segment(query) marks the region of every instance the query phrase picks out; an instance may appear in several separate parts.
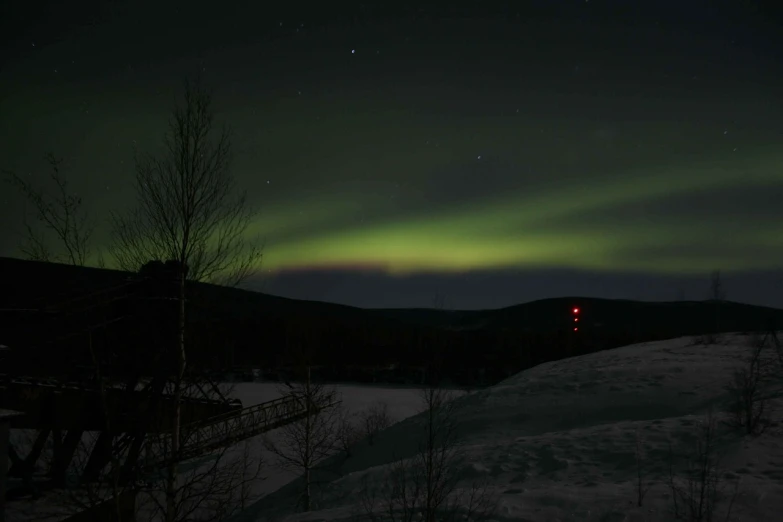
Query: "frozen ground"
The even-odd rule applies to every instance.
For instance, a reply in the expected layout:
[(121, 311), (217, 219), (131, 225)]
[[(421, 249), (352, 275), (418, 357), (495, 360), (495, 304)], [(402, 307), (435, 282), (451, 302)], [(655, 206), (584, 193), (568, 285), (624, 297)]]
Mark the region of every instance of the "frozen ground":
[[(542, 521), (673, 521), (670, 495), (667, 486), (669, 441), (675, 455), (694, 456), (696, 431), (708, 408), (724, 409), (728, 396), (724, 387), (749, 352), (745, 336), (726, 335), (718, 346), (694, 346), (689, 338), (630, 346), (545, 364), (523, 372), (491, 388), (461, 397), (460, 421), (464, 429), (467, 456), (461, 465), (471, 476), (487, 478), (501, 498), (497, 520)], [(286, 486), (248, 510), (242, 520), (343, 520), (355, 517), (361, 510), (357, 504), (363, 476), (372, 483), (382, 481), (393, 453), (410, 455), (414, 451), (418, 420), (412, 416), (387, 430), (373, 448), (363, 444), (339, 469), (341, 474), (316, 494), (317, 512), (293, 514), (295, 485)], [(730, 486), (738, 477), (741, 481), (731, 520), (760, 521), (780, 520), (783, 512), (783, 428), (776, 422), (760, 436), (750, 437), (719, 422), (725, 417), (718, 414), (722, 476)], [(636, 506), (636, 434), (641, 440), (644, 481), (651, 485), (641, 508)], [(768, 390), (772, 397), (767, 407), (773, 420), (779, 420), (783, 405), (779, 388)], [(778, 375), (782, 375), (771, 348), (763, 356)], [(719, 516), (725, 506), (717, 507)]]
[[(344, 407), (351, 412), (361, 412), (377, 401), (382, 401), (388, 404), (390, 417), (395, 421), (400, 421), (421, 411), (419, 396), (420, 391), (414, 388), (394, 388), (340, 385), (336, 387), (342, 399)], [(240, 399), (245, 407), (274, 399), (280, 397), (279, 385), (275, 383), (240, 383), (235, 385), (232, 395)], [(254, 488), (254, 495), (265, 495), (277, 490), (282, 486), (296, 478), (296, 473), (274, 469), (263, 475), (265, 479)], [(267, 463), (269, 468), (275, 468), (276, 457), (263, 448), (263, 442), (264, 434), (249, 440), (255, 454), (260, 456)], [(265, 435), (273, 441), (278, 441), (281, 434), (279, 430), (275, 430)], [(240, 451), (239, 447), (233, 451)]]
[[(673, 520), (667, 480), (669, 442), (676, 455), (694, 455), (694, 435), (707, 409), (724, 410), (728, 395), (724, 388), (749, 352), (745, 336), (726, 335), (718, 345), (700, 347), (687, 338), (631, 346), (545, 364), (520, 373), (487, 390), (474, 392), (459, 399), (459, 420), (464, 436), (466, 459), (460, 464), (470, 477), (487, 479), (500, 498), (497, 521), (553, 522), (557, 521), (652, 522)], [(361, 511), (358, 501), (363, 480), (380, 485), (394, 456), (413, 455), (421, 426), (415, 414), (422, 408), (416, 389), (351, 386), (337, 386), (349, 411), (360, 411), (379, 399), (388, 403), (392, 417), (401, 421), (382, 433), (374, 446), (361, 442), (350, 459), (339, 458), (330, 463), (332, 474), (318, 477), (327, 483), (314, 490), (315, 511), (306, 514), (294, 512), (298, 481), (295, 475), (273, 469), (274, 459), (262, 447), (262, 436), (248, 441), (253, 454), (262, 456), (270, 467), (254, 491), (260, 498), (233, 522), (259, 522), (279, 519), (323, 521), (355, 519)], [(779, 520), (783, 509), (783, 428), (776, 422), (761, 435), (750, 437), (719, 423), (722, 477), (729, 482), (740, 478), (740, 489), (731, 519), (757, 522)], [(237, 384), (234, 393), (246, 406), (278, 397), (276, 384)], [(650, 485), (642, 507), (636, 507), (636, 437), (641, 441), (644, 481)], [(780, 389), (770, 388), (769, 414), (777, 422), (783, 410)], [(778, 375), (783, 375), (770, 348), (763, 356)], [(273, 431), (268, 436), (275, 440), (281, 433)]]
[[(390, 416), (393, 421), (399, 421), (420, 411), (418, 396), (419, 391), (414, 388), (395, 387), (336, 385), (347, 411), (358, 412), (364, 410), (376, 401), (383, 401), (388, 404)], [(264, 435), (275, 441), (279, 440), (280, 434), (279, 429), (247, 440), (247, 446), (253, 458), (261, 458), (266, 463), (263, 479), (254, 484), (249, 494), (255, 498), (260, 498), (278, 489), (296, 477), (294, 473), (279, 470), (275, 465), (277, 458), (263, 447)], [(48, 493), (36, 501), (27, 500), (11, 502), (6, 507), (6, 517), (9, 522), (24, 522), (35, 520), (54, 522), (63, 518), (59, 513), (70, 508), (61, 508), (62, 503), (54, 493)], [(234, 388), (230, 395), (240, 399), (245, 407), (275, 399), (281, 396), (278, 383), (239, 383), (224, 385), (228, 388)], [(35, 434), (32, 430), (11, 430), (11, 442), (24, 454), (30, 451)], [(51, 457), (51, 448), (47, 448), (39, 461), (38, 472), (45, 473)], [(244, 443), (230, 449), (225, 458), (227, 462), (244, 453)], [(94, 444), (94, 434), (86, 434), (83, 440), (85, 446)], [(181, 466), (187, 472), (191, 465), (186, 463)]]

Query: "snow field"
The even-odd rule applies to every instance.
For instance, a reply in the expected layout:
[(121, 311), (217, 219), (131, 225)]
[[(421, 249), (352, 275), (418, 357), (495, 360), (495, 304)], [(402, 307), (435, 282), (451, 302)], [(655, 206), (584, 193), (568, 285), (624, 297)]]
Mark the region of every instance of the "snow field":
[[(748, 337), (726, 334), (717, 346), (694, 345), (690, 337), (635, 345), (544, 364), (526, 370), (492, 387), (456, 398), (465, 459), (459, 463), (467, 487), (472, 479), (487, 480), (500, 499), (496, 521), (561, 522), (660, 522), (673, 520), (669, 476), (669, 445), (673, 451), (675, 472), (682, 472), (685, 459), (695, 454), (697, 432), (706, 412), (712, 407), (717, 422), (721, 475), (729, 488), (739, 478), (739, 490), (730, 519), (758, 522), (779, 520), (783, 509), (783, 427), (779, 421), (783, 412), (783, 371), (772, 348), (764, 351), (763, 358), (773, 377), (768, 385), (768, 413), (773, 423), (762, 435), (752, 436), (723, 424), (728, 396), (725, 386), (749, 354)], [(231, 522), (257, 522), (269, 520), (338, 521), (361, 518), (360, 493), (367, 484), (380, 488), (394, 458), (414, 456), (422, 427), (420, 390), (413, 389), (339, 385), (344, 407), (358, 413), (378, 401), (386, 401), (395, 424), (380, 434), (373, 446), (360, 441), (350, 459), (340, 456), (329, 459), (315, 476), (314, 511), (300, 514), (295, 508), (300, 482), (295, 473), (277, 470), (273, 456), (263, 448), (263, 437), (279, 441), (279, 429), (247, 441), (250, 453), (265, 460), (264, 479), (253, 486), (254, 503)], [(277, 383), (239, 383), (232, 393), (247, 406), (279, 397)], [(646, 492), (642, 507), (637, 507), (637, 446)], [(243, 443), (229, 449), (228, 460), (244, 451)], [(718, 520), (724, 520), (725, 501), (717, 508)], [(28, 520), (34, 506), (28, 505), (27, 515), (8, 520)]]
[[(493, 387), (460, 398), (459, 421), (463, 431), (465, 459), (461, 464), (467, 476), (487, 478), (500, 496), (498, 520), (559, 521), (672, 521), (672, 499), (667, 483), (669, 475), (669, 447), (671, 443), (675, 472), (682, 473), (684, 459), (695, 455), (698, 429), (710, 407), (715, 411), (723, 478), (730, 494), (735, 479), (741, 480), (731, 519), (754, 521), (778, 520), (783, 509), (783, 427), (776, 421), (760, 436), (749, 436), (724, 424), (728, 393), (725, 389), (735, 368), (741, 367), (750, 350), (743, 335), (725, 335), (720, 345), (694, 346), (690, 338), (635, 345), (549, 363), (524, 371)], [(411, 456), (415, 451), (421, 418), (413, 416), (384, 431), (373, 448), (361, 443), (352, 458), (330, 466), (329, 484), (321, 491), (316, 513), (302, 514), (292, 512), (295, 482), (259, 502), (250, 521), (283, 518), (289, 520), (338, 520), (355, 518), (361, 510), (356, 500), (365, 481), (380, 485), (394, 456)], [(644, 486), (649, 488), (641, 508), (636, 505), (638, 437)], [(783, 400), (772, 384), (768, 408), (771, 419), (777, 421), (783, 411)], [(782, 377), (773, 349), (763, 352), (764, 362)], [(721, 520), (726, 505), (718, 505), (717, 512)]]

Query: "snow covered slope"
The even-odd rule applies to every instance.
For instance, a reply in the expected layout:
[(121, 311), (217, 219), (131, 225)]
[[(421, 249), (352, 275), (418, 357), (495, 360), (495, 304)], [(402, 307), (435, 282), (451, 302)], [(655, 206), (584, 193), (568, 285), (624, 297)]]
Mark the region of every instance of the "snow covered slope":
[[(783, 509), (783, 428), (776, 422), (783, 411), (783, 401), (772, 383), (768, 391), (772, 397), (766, 405), (773, 423), (761, 436), (749, 436), (723, 423), (729, 395), (725, 388), (750, 352), (747, 337), (726, 334), (718, 345), (694, 345), (690, 338), (635, 345), (541, 365), (521, 373), (489, 389), (460, 397), (459, 421), (463, 431), (466, 457), (460, 464), (468, 477), (487, 478), (501, 499), (496, 520), (559, 521), (673, 521), (671, 493), (667, 485), (669, 474), (669, 443), (673, 449), (675, 471), (681, 472), (682, 457), (694, 457), (696, 446), (695, 437), (706, 412), (712, 407), (716, 412), (721, 472), (730, 494), (737, 478), (740, 484), (731, 519), (753, 521), (779, 520)], [(286, 518), (293, 520), (343, 520), (357, 516), (362, 511), (358, 504), (363, 481), (381, 483), (395, 454), (400, 457), (414, 455), (422, 421), (421, 415), (406, 419), (386, 430), (373, 447), (363, 443), (351, 458), (335, 463), (319, 478), (328, 482), (316, 495), (317, 513), (292, 513), (298, 484), (294, 483), (263, 499), (247, 513), (247, 520)], [(637, 507), (637, 436), (639, 441), (644, 482), (650, 486), (642, 507)], [(773, 349), (766, 349), (762, 357), (777, 376), (783, 376)], [(716, 510), (722, 521), (725, 505)]]

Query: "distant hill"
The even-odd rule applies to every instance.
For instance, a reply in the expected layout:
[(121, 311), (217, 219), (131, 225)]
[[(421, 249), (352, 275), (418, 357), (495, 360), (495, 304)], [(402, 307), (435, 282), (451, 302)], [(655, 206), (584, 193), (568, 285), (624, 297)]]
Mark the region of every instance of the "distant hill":
[[(646, 302), (576, 297), (546, 299), (495, 310), (455, 311), (428, 309), (366, 309), (330, 303), (290, 299), (257, 292), (196, 283), (190, 287), (191, 305), (187, 310), (193, 333), (194, 361), (216, 370), (240, 367), (280, 368), (291, 363), (292, 352), (306, 352), (328, 379), (410, 380), (411, 368), (431, 366), (434, 360), (453, 379), (494, 381), (541, 362), (637, 342), (714, 332), (717, 324), (721, 331), (765, 331), (773, 320), (783, 326), (783, 310), (729, 302)], [(87, 328), (66, 317), (71, 299), (118, 287), (120, 294), (140, 280), (138, 274), (0, 257), (0, 341), (39, 365), (68, 366), (71, 354), (82, 353), (79, 365), (85, 363), (83, 336), (64, 341), (57, 335), (66, 328), (78, 332)], [(125, 319), (108, 326), (107, 346), (134, 354), (139, 346), (157, 342), (157, 351), (163, 350), (160, 331), (167, 324), (160, 304), (144, 301), (129, 292), (127, 300), (136, 299), (135, 305), (104, 310), (104, 315), (114, 314)], [(579, 332), (572, 332), (572, 307), (580, 308)], [(34, 311), (54, 307), (47, 315)], [(374, 368), (372, 375), (358, 368)], [(48, 316), (63, 316), (59, 323)]]
[[(136, 278), (137, 274), (116, 270), (87, 267), (79, 267), (65, 264), (31, 261), (5, 257), (0, 257), (0, 308), (25, 307), (34, 307), (41, 304), (51, 304), (125, 283), (130, 279)], [(296, 307), (297, 311), (314, 311), (328, 315), (361, 312), (361, 309), (339, 304), (298, 300), (238, 289), (201, 284), (200, 288), (210, 296), (218, 299), (216, 305), (229, 313), (244, 316), (255, 313), (255, 306), (265, 310), (288, 310), (292, 307)]]
[(778, 321), (779, 326), (783, 327), (783, 310), (728, 301), (717, 304), (709, 301), (650, 302), (573, 296), (539, 300), (500, 309), (469, 311), (455, 311), (428, 309), (380, 309), (373, 312), (411, 324), (437, 326), (453, 330), (540, 331), (550, 331), (573, 326), (571, 309), (579, 308), (580, 325), (585, 329), (630, 330), (642, 334), (659, 333), (674, 336), (704, 333), (714, 328), (717, 322), (722, 332), (766, 329), (770, 319)]

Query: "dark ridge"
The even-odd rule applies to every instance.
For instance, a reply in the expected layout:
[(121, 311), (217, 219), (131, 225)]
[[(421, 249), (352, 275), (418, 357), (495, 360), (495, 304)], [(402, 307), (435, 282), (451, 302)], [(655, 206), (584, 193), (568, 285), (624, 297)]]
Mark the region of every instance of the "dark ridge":
[[(420, 383), (434, 367), (446, 379), (465, 384), (489, 384), (542, 362), (640, 342), (719, 332), (765, 332), (783, 323), (783, 310), (731, 302), (647, 302), (576, 297), (546, 299), (495, 310), (457, 311), (430, 309), (371, 310), (324, 302), (297, 300), (250, 291), (200, 283), (188, 285), (191, 364), (220, 373), (262, 369), (267, 378), (280, 378), (280, 372), (293, 363), (293, 353), (306, 353), (323, 379), (362, 382)], [(151, 357), (159, 357), (169, 349), (175, 314), (170, 301), (149, 298), (160, 293), (140, 274), (0, 257), (0, 343), (11, 347), (0, 361), (0, 372), (12, 371), (45, 374), (74, 372), (91, 367), (85, 337), (87, 330), (100, 331), (100, 341), (118, 368)], [(119, 296), (115, 301), (92, 307), (89, 313), (80, 311), (98, 294)], [(579, 332), (573, 332), (573, 307), (579, 307)], [(95, 330), (96, 321), (107, 325)]]

